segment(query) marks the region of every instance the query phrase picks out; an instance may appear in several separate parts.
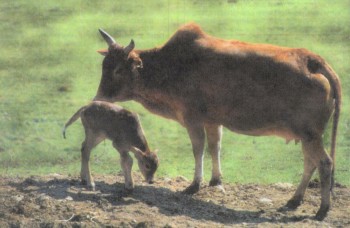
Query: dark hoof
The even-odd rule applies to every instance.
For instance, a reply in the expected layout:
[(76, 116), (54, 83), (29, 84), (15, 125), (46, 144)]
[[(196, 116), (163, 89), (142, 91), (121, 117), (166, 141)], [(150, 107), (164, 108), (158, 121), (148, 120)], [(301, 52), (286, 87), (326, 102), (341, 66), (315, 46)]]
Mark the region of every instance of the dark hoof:
[(134, 189), (128, 189), (124, 188), (124, 189), (117, 191), (117, 195), (120, 197), (130, 197), (128, 196), (132, 195)]
[(301, 205), (301, 201), (300, 200), (296, 200), (290, 199), (292, 200), (289, 200), (285, 206), (286, 207), (291, 210), (295, 210)]
[(81, 181), (81, 185), (87, 185), (87, 181), (83, 179)]
[(132, 194), (134, 190), (135, 189), (130, 189), (124, 188), (123, 193), (123, 195), (128, 196)]
[(295, 210), (301, 205), (301, 201), (296, 200), (292, 200), (292, 199), (288, 201), (287, 204), (281, 207), (276, 211), (280, 212), (285, 212)]
[(211, 179), (209, 183), (209, 186), (217, 186), (222, 185), (222, 183), (221, 179), (217, 178), (219, 179)]
[(184, 194), (194, 194), (198, 192), (200, 188), (200, 184), (198, 183), (193, 184), (193, 183), (183, 191), (181, 192)]
[(81, 185), (86, 186), (86, 189), (90, 191), (95, 191), (95, 183), (93, 183), (90, 185), (89, 186), (86, 180), (81, 180)]
[(319, 221), (325, 220), (323, 219), (326, 217), (329, 210), (329, 207), (328, 207), (326, 208), (322, 209), (324, 208), (319, 209), (319, 210), (316, 214), (315, 219)]

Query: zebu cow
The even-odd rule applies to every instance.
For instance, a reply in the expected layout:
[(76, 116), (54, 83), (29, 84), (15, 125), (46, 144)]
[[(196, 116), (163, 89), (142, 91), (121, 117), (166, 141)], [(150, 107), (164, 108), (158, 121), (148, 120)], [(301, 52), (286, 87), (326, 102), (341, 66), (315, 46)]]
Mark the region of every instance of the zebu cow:
[(158, 158), (156, 154), (150, 151), (139, 120), (137, 114), (133, 113), (121, 107), (107, 102), (99, 101), (95, 101), (79, 109), (66, 123), (63, 130), (63, 137), (66, 138), (66, 129), (80, 117), (85, 131), (85, 139), (82, 144), (81, 151), (81, 179), (82, 183), (95, 190), (95, 184), (91, 175), (89, 163), (91, 150), (101, 142), (107, 138), (113, 142), (113, 146), (117, 149), (121, 157), (120, 163), (124, 174), (125, 182), (125, 190), (130, 193), (134, 188), (134, 184), (131, 172), (133, 161), (128, 152), (132, 151), (138, 161), (139, 168), (145, 179), (148, 183), (152, 183), (154, 174), (158, 167)]
[[(276, 135), (289, 140), (301, 141), (304, 157), (304, 172), (301, 182), (294, 195), (286, 204), (287, 208), (296, 209), (301, 203), (309, 181), (315, 169), (319, 170), (322, 200), (315, 218), (322, 220), (326, 215), (330, 206), (330, 194), (333, 178), (337, 128), (341, 105), (341, 88), (339, 78), (329, 65), (319, 56), (305, 49), (296, 49), (263, 44), (253, 44), (232, 40), (223, 40), (207, 35), (195, 24), (191, 23), (181, 27), (163, 46), (147, 50), (134, 50), (135, 45), (133, 39), (127, 47), (119, 46), (111, 36), (102, 30), (100, 32), (110, 48), (98, 52), (105, 55), (102, 68), (102, 76), (95, 100), (121, 101), (134, 100), (140, 103), (151, 112), (178, 122), (186, 128), (191, 139), (195, 161), (195, 171), (193, 183), (183, 192), (193, 194), (199, 190), (203, 174), (203, 152), (206, 136), (212, 160), (212, 171), (211, 186), (221, 184), (221, 175), (219, 155), (223, 126), (237, 133), (255, 136)], [(330, 157), (325, 151), (322, 137), (328, 121), (334, 111)]]

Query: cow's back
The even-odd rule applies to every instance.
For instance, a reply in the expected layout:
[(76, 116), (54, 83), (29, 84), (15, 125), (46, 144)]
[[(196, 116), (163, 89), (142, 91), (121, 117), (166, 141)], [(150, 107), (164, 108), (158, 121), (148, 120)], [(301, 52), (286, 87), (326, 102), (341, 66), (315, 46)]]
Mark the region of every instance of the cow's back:
[(232, 130), (249, 134), (260, 134), (264, 131), (268, 134), (274, 134), (274, 129), (284, 129), (299, 128), (319, 112), (325, 113), (320, 120), (311, 120), (320, 123), (322, 129), (325, 125), (324, 116), (329, 116), (331, 112), (329, 107), (332, 100), (329, 96), (329, 84), (322, 75), (314, 75), (309, 65), (310, 59), (315, 61), (324, 62), (320, 57), (304, 49), (294, 49), (262, 44), (252, 44), (236, 41), (226, 41), (206, 35), (195, 25), (191, 24), (182, 28), (158, 51), (156, 56), (152, 59), (144, 61), (144, 69), (151, 65), (150, 70), (152, 74), (146, 83), (151, 88), (160, 91), (166, 104), (161, 104), (173, 110), (169, 115), (181, 122), (185, 115), (192, 115), (208, 123), (222, 124)]

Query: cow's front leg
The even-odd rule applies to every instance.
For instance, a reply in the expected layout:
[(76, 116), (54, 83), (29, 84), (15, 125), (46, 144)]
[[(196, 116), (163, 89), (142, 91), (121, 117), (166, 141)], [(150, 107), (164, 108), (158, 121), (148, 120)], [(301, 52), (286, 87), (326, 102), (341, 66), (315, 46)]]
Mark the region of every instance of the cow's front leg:
[(205, 139), (205, 133), (204, 128), (202, 125), (198, 124), (192, 124), (186, 126), (192, 145), (193, 152), (195, 160), (195, 171), (194, 178), (192, 184), (183, 191), (183, 193), (188, 194), (193, 194), (199, 191), (200, 187), (200, 184), (203, 178), (203, 158), (204, 152), (203, 154)]
[(221, 175), (220, 154), (221, 145), (222, 131), (222, 126), (214, 125), (206, 125), (205, 127), (207, 138), (208, 144), (208, 148), (211, 155), (212, 161), (212, 175), (211, 179), (209, 183), (209, 186), (217, 186), (222, 184), (221, 179)]

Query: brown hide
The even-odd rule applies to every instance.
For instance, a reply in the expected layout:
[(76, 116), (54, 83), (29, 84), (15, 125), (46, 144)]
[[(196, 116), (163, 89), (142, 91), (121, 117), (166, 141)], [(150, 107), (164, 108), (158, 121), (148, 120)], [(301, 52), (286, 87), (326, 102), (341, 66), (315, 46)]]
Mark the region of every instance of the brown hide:
[(113, 145), (118, 151), (121, 157), (121, 164), (125, 178), (125, 189), (132, 190), (134, 186), (131, 170), (133, 161), (128, 152), (132, 151), (137, 159), (139, 168), (144, 177), (147, 182), (152, 183), (154, 174), (158, 167), (158, 158), (156, 154), (150, 151), (140, 122), (137, 115), (121, 107), (107, 102), (99, 101), (95, 101), (81, 108), (73, 115), (65, 125), (63, 131), (64, 139), (66, 128), (80, 118), (84, 127), (85, 133), (85, 139), (82, 144), (81, 153), (82, 157), (81, 170), (81, 178), (83, 183), (86, 184), (94, 189), (95, 185), (90, 172), (89, 160), (92, 149), (102, 141), (108, 139), (112, 141)]
[[(138, 101), (151, 111), (165, 117), (173, 119), (183, 124), (188, 119), (210, 124), (221, 124), (233, 131), (251, 135), (279, 135), (289, 139), (294, 138), (310, 137), (317, 132), (323, 131), (333, 109), (334, 88), (332, 88), (326, 76), (320, 74), (324, 69), (325, 61), (318, 56), (304, 49), (294, 49), (262, 44), (250, 44), (238, 41), (226, 41), (209, 36), (203, 33), (197, 25), (189, 24), (179, 29), (169, 41), (162, 47), (144, 51), (136, 51), (143, 63), (143, 68), (133, 75), (129, 67), (117, 83), (101, 83), (97, 98), (116, 101), (133, 99)], [(314, 68), (310, 65), (314, 63), (318, 64)], [(112, 61), (118, 61), (116, 56)]]
[[(291, 140), (301, 141), (303, 145), (305, 167), (302, 181), (287, 207), (298, 206), (302, 200), (307, 184), (315, 168), (319, 169), (322, 183), (323, 181), (321, 207), (316, 217), (320, 219), (324, 219), (329, 207), (329, 192), (330, 180), (328, 175), (334, 165), (336, 135), (341, 103), (341, 90), (339, 78), (329, 65), (319, 56), (305, 49), (281, 47), (265, 44), (253, 44), (232, 40), (223, 40), (205, 34), (198, 25), (191, 23), (181, 27), (163, 46), (147, 50), (133, 50), (125, 55), (125, 49), (116, 44), (110, 45), (108, 50), (100, 52), (106, 56), (103, 62), (102, 78), (95, 99), (113, 101), (135, 100), (154, 113), (177, 121), (187, 129), (192, 143), (196, 164), (194, 182), (184, 191), (191, 193), (198, 191), (202, 175), (203, 152), (206, 134), (213, 163), (211, 185), (220, 184), (220, 163), (219, 158), (222, 126), (239, 133), (258, 136), (263, 135), (276, 135)], [(332, 135), (331, 158), (324, 151), (322, 138), (326, 125), (334, 111)]]
[(145, 137), (140, 123), (136, 114), (132, 113), (129, 111), (118, 106), (104, 102), (93, 102), (85, 108), (81, 115), (82, 122), (85, 129), (93, 132), (97, 135), (102, 135), (107, 138), (114, 142), (115, 145), (123, 151), (130, 151), (131, 146), (138, 148), (142, 151), (146, 153), (150, 151)]

